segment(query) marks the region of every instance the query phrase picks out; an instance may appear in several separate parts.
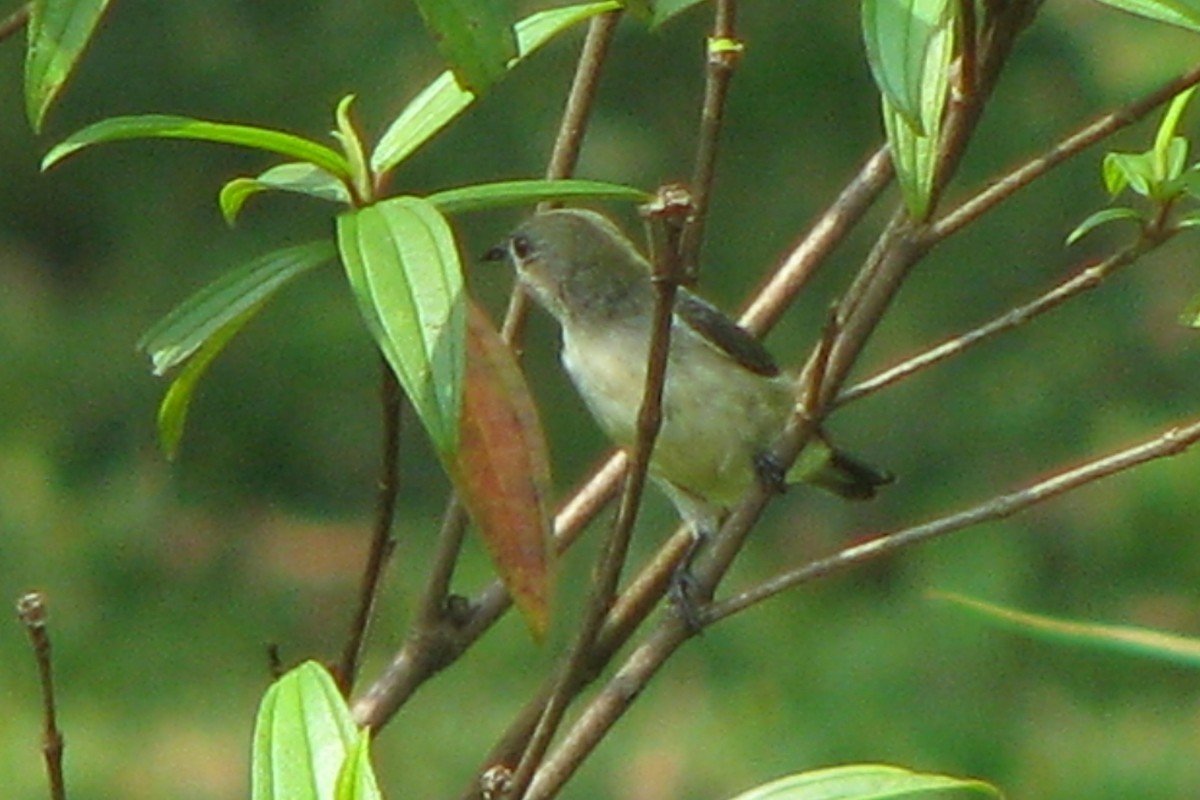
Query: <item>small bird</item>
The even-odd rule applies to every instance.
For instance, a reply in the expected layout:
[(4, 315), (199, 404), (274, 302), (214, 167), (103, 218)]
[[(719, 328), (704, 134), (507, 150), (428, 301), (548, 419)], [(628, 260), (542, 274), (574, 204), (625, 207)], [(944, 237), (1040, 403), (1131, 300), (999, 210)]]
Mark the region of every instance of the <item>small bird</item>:
[[(851, 500), (869, 499), (894, 477), (839, 451), (818, 433), (786, 475), (771, 461), (770, 450), (796, 406), (795, 377), (782, 372), (759, 341), (711, 304), (681, 288), (675, 302), (662, 404), (662, 424), (649, 462), (649, 474), (670, 498), (699, 541), (716, 530), (724, 516), (758, 480), (776, 486), (801, 480)], [(581, 209), (560, 209), (533, 215), (484, 258), (490, 260), (509, 259), (526, 291), (560, 323), (562, 336), (561, 362), (600, 427), (617, 445), (630, 450), (635, 445), (638, 415), (643, 397), (656, 296), (650, 263), (612, 221), (597, 212)]]

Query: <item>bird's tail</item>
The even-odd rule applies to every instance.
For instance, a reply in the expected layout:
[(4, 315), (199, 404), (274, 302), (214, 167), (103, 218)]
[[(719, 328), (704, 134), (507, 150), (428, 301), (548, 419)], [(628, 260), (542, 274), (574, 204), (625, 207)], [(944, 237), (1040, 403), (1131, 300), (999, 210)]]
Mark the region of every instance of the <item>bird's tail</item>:
[(805, 482), (849, 500), (866, 500), (874, 497), (879, 487), (893, 482), (896, 478), (891, 472), (874, 467), (851, 455), (836, 448), (823, 435), (819, 434), (805, 448), (787, 475), (787, 482)]

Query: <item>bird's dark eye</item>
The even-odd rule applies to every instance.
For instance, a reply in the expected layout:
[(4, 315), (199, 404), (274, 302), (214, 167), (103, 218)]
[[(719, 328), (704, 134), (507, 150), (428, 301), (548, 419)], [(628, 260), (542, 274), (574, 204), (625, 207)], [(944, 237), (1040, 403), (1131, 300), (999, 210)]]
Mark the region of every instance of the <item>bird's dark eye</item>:
[(522, 234), (518, 234), (512, 237), (510, 245), (511, 251), (516, 258), (524, 260), (532, 256), (534, 252), (534, 247), (528, 236)]

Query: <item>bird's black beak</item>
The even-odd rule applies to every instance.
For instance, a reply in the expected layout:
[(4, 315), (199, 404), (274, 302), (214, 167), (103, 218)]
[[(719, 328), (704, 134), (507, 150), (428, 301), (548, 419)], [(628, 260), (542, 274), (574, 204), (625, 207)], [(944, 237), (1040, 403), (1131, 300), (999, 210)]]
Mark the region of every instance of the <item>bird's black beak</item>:
[(488, 250), (481, 256), (481, 260), (487, 262), (505, 261), (508, 257), (508, 252), (507, 241), (493, 247)]

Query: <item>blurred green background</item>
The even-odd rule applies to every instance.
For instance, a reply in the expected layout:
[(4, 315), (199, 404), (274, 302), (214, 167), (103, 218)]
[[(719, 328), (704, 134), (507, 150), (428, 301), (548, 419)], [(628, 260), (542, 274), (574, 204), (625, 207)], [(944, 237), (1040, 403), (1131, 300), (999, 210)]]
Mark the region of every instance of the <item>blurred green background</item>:
[[(252, 713), (267, 679), (265, 645), (277, 642), (285, 659), (334, 656), (344, 631), (368, 531), (378, 453), (377, 364), (335, 267), (292, 285), (235, 342), (204, 381), (178, 463), (167, 464), (154, 446), (153, 414), (163, 388), (133, 343), (165, 311), (224, 270), (270, 248), (331, 233), (330, 207), (279, 195), (254, 200), (235, 230), (224, 227), (213, 197), (224, 180), (271, 163), (235, 149), (184, 143), (106, 145), (41, 176), (36, 167), (46, 147), (84, 124), (112, 114), (161, 112), (263, 124), (321, 137), (339, 96), (354, 91), (363, 127), (373, 136), (442, 67), (412, 8), (383, 0), (168, 3), (130, 0), (117, 4), (41, 138), (22, 122), (20, 42), (0, 44), (0, 411), (0, 598), (38, 587), (49, 596), (71, 798), (211, 800), (245, 796)], [(1017, 798), (1187, 798), (1200, 788), (1200, 705), (1195, 674), (1159, 664), (1048, 646), (991, 630), (925, 597), (935, 587), (1048, 613), (1200, 633), (1199, 456), (1185, 455), (1107, 481), (1014, 519), (970, 531), (794, 592), (707, 632), (677, 657), (568, 788), (566, 797), (719, 798), (790, 771), (853, 761), (883, 761), (989, 779)], [(1195, 412), (1198, 341), (1175, 317), (1199, 286), (1195, 236), (1182, 238), (1087, 297), (973, 353), (838, 413), (831, 425), (845, 444), (901, 477), (876, 504), (848, 507), (799, 490), (776, 503), (730, 582), (739, 586), (869, 533), (923, 520), (1148, 435)], [(739, 22), (748, 50), (734, 85), (706, 252), (705, 294), (733, 309), (880, 140), (876, 103), (858, 41), (857, 3), (746, 2)], [(1032, 297), (1078, 265), (1118, 247), (1127, 231), (1106, 229), (1066, 252), (1063, 236), (1103, 202), (1098, 149), (1073, 162), (924, 261), (866, 353), (861, 376)], [(949, 203), (1098, 114), (1152, 87), (1196, 59), (1197, 39), (1093, 5), (1054, 3), (1020, 44)], [(375, 750), (388, 797), (443, 797), (458, 791), (566, 638), (574, 595), (564, 588), (555, 634), (540, 648), (510, 618), (455, 668), (435, 679), (380, 737)], [(653, 35), (626, 21), (614, 46), (579, 174), (649, 187), (687, 175), (697, 115), (706, 14), (694, 12)], [(401, 170), (394, 185), (405, 192), (542, 173), (580, 33), (549, 47)], [(447, 487), (411, 419), (405, 433), (399, 542), (365, 676), (374, 675), (401, 638)], [(12, 618), (0, 627), (0, 784), (5, 798), (42, 798), (37, 684), (24, 633)], [(554, 329), (540, 316), (530, 326), (529, 367), (554, 451), (557, 488), (565, 492), (604, 447), (554, 362)], [(785, 364), (801, 360), (828, 304), (864, 253), (881, 216), (848, 242), (768, 342)], [(512, 212), (459, 219), (465, 257), (485, 251), (517, 218)], [(499, 314), (510, 276), (490, 266), (471, 267), (474, 290)], [(647, 552), (673, 517), (656, 495), (643, 519), (639, 554)], [(488, 566), (473, 542), (458, 583), (468, 593), (489, 579)], [(1154, 121), (1123, 133), (1113, 148), (1145, 149)], [(587, 574), (587, 545), (563, 564), (564, 585)]]

